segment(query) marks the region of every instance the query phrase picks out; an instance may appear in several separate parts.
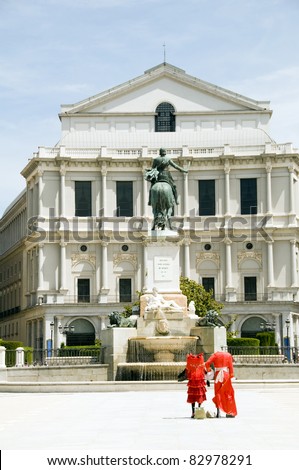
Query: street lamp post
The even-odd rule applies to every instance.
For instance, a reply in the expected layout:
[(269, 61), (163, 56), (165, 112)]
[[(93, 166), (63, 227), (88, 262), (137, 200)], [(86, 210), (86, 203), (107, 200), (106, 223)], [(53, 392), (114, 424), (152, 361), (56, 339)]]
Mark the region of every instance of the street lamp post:
[(47, 357), (51, 357), (52, 356), (53, 348), (53, 340), (54, 326), (54, 322), (53, 320), (50, 324), (50, 340), (47, 340)]
[(269, 321), (267, 321), (260, 324), (260, 329), (263, 331), (275, 331), (276, 326), (276, 322), (274, 320), (271, 324)]
[(54, 322), (53, 320), (50, 324), (51, 340), (51, 347), (53, 350), (53, 340), (54, 326)]
[(61, 324), (59, 324), (58, 328), (60, 333), (66, 335), (70, 332), (70, 333), (74, 333), (75, 329), (75, 327), (74, 326), (68, 327), (70, 326), (64, 326), (63, 328)]
[(290, 361), (290, 349), (289, 338), (289, 334), (290, 320), (288, 319), (287, 318), (285, 322), (286, 326), (287, 334), (287, 339), (286, 337), (287, 341), (286, 343), (287, 349), (287, 356), (289, 363)]
[(60, 333), (67, 336), (65, 337), (67, 338), (68, 336), (67, 335), (70, 333), (74, 333), (75, 329), (75, 327), (74, 326), (70, 326), (70, 327), (67, 325), (63, 327), (61, 326), (63, 325), (59, 324), (58, 327)]

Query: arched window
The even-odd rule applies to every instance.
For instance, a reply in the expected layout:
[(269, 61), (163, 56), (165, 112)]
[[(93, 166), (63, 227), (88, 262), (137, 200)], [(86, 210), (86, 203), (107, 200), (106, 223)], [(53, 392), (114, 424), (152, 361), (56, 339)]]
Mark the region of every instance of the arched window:
[(157, 108), (156, 107), (155, 128), (155, 132), (175, 132), (175, 118), (174, 111), (175, 113), (174, 107), (170, 104), (166, 102), (162, 102), (164, 103), (159, 104)]

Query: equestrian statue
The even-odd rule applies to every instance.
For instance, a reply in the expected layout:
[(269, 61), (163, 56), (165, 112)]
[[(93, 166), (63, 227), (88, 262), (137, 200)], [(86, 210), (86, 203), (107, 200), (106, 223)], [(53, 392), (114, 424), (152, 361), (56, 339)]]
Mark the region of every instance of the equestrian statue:
[(152, 164), (152, 168), (145, 171), (145, 179), (151, 182), (151, 187), (149, 193), (149, 197), (148, 206), (151, 204), (154, 218), (152, 228), (152, 230), (159, 229), (164, 230), (167, 227), (172, 230), (170, 219), (170, 217), (174, 215), (174, 207), (178, 202), (177, 190), (171, 173), (168, 168), (170, 166), (184, 173), (188, 173), (188, 171), (176, 165), (166, 153), (165, 149), (160, 148), (159, 156), (154, 159)]

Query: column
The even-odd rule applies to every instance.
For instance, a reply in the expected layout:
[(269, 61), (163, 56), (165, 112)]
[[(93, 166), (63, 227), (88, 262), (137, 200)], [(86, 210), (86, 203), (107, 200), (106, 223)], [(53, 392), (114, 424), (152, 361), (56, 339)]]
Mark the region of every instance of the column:
[[(299, 321), (298, 316), (293, 316), (294, 324), (294, 347), (296, 347), (298, 349), (299, 345)], [(295, 362), (298, 362), (299, 360), (298, 354), (298, 350), (297, 351), (297, 361)]]
[(61, 347), (61, 343), (65, 343), (65, 338), (62, 332), (59, 331), (59, 327), (60, 325), (65, 326), (63, 325), (64, 321), (64, 316), (62, 315), (58, 315), (60, 316), (56, 316), (54, 320), (54, 344), (54, 350), (55, 348), (59, 348)]
[(98, 300), (99, 303), (107, 303), (108, 301), (109, 286), (108, 271), (108, 242), (101, 241), (101, 277)]
[(226, 263), (226, 287), (230, 288), (231, 286), (232, 288), (232, 271), (231, 252), (231, 245), (232, 243), (230, 239), (226, 238), (224, 241), (225, 243), (225, 247), (226, 259), (225, 257)]
[(60, 171), (60, 216), (64, 216), (65, 214), (65, 176), (66, 172), (65, 168), (61, 168)]
[(184, 216), (187, 217), (189, 213), (189, 206), (188, 187), (189, 181), (188, 174), (186, 173), (184, 173), (183, 188), (183, 204)]
[(266, 199), (267, 203), (266, 208), (268, 214), (271, 214), (272, 212), (272, 194), (271, 177), (271, 173), (272, 169), (271, 165), (268, 164), (266, 167)]
[(149, 194), (148, 184), (144, 177), (145, 170), (147, 169), (149, 165), (144, 161), (149, 158), (151, 157), (148, 157), (148, 147), (146, 146), (142, 146), (141, 155), (142, 160), (140, 164), (142, 168), (142, 209), (141, 211), (144, 218), (147, 214), (147, 210)]
[(101, 190), (102, 198), (101, 203), (102, 207), (100, 208), (102, 213), (102, 215), (103, 217), (107, 215), (107, 209), (106, 205), (107, 205), (106, 201), (107, 189), (107, 173), (106, 166), (102, 166), (102, 192)]
[(42, 181), (43, 171), (40, 169), (39, 168), (37, 175), (38, 173), (38, 215), (41, 215), (42, 209)]
[(64, 290), (66, 289), (66, 285), (65, 281), (66, 277), (66, 248), (67, 244), (65, 242), (61, 242), (60, 245), (60, 290)]
[(185, 240), (184, 249), (184, 276), (190, 278), (190, 240)]
[(269, 242), (267, 242), (267, 256), (268, 260), (267, 265), (268, 287), (274, 286), (274, 273), (273, 254), (273, 242), (271, 241)]
[(289, 212), (290, 214), (294, 214), (294, 193), (293, 186), (294, 174), (294, 170), (293, 166), (289, 166), (289, 206)]
[[(147, 209), (148, 203), (149, 193), (148, 184), (143, 175), (142, 176), (142, 213), (143, 217), (146, 217), (147, 213)], [(143, 173), (144, 175), (145, 168), (144, 166), (143, 169)]]
[(108, 250), (108, 243), (106, 242), (102, 242), (102, 285), (101, 290), (105, 290), (108, 289), (108, 260), (107, 256)]
[(32, 217), (33, 211), (33, 205), (32, 188), (32, 180), (27, 180), (27, 209), (28, 219)]
[(34, 325), (34, 321), (31, 321), (30, 324), (31, 324), (30, 331), (30, 346), (33, 348), (37, 347), (36, 346), (34, 342), (34, 330), (35, 332)]
[(32, 345), (34, 349), (38, 349), (37, 338), (37, 333), (38, 335), (37, 331), (38, 331), (37, 327), (38, 323), (37, 325), (37, 320), (36, 320), (34, 321), (33, 322), (33, 340)]
[[(29, 250), (26, 255), (26, 274), (24, 282), (26, 283), (25, 292), (28, 297), (32, 289), (31, 282), (31, 273), (30, 275), (31, 269), (30, 270), (31, 260), (31, 253)], [(27, 296), (27, 300), (28, 302), (28, 298)]]
[(230, 172), (230, 168), (226, 164), (224, 168), (225, 176), (225, 215), (229, 215), (230, 213), (230, 178), (229, 176)]
[(291, 286), (297, 286), (297, 278), (296, 259), (296, 240), (290, 240), (291, 248)]
[(38, 282), (37, 291), (42, 290), (43, 288), (43, 278), (42, 267), (44, 258), (43, 254), (43, 250), (44, 244), (39, 244), (38, 247)]
[(148, 289), (148, 272), (147, 268), (148, 260), (148, 252), (146, 243), (144, 240), (143, 245), (143, 290), (145, 293)]

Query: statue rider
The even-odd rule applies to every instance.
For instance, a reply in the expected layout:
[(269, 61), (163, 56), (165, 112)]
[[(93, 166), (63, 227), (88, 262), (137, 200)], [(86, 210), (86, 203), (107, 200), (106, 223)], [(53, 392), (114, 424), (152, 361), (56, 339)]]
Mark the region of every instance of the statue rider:
[(146, 170), (145, 179), (151, 182), (151, 187), (149, 193), (149, 198), (148, 205), (151, 205), (151, 190), (153, 186), (156, 182), (167, 182), (171, 186), (175, 201), (178, 206), (178, 199), (177, 190), (171, 173), (168, 169), (169, 165), (170, 166), (184, 173), (188, 173), (188, 171), (175, 164), (170, 157), (166, 155), (166, 150), (162, 148), (159, 151), (159, 157), (154, 158), (151, 170)]

